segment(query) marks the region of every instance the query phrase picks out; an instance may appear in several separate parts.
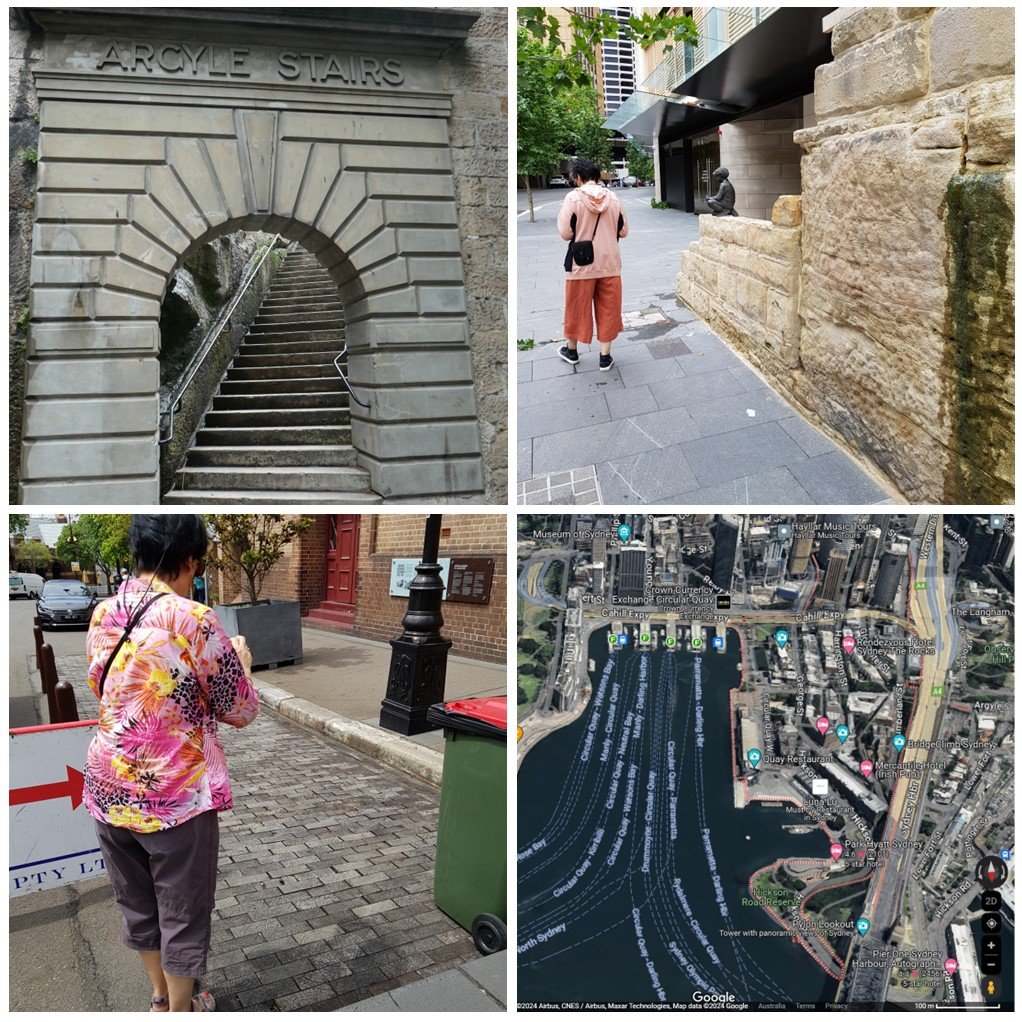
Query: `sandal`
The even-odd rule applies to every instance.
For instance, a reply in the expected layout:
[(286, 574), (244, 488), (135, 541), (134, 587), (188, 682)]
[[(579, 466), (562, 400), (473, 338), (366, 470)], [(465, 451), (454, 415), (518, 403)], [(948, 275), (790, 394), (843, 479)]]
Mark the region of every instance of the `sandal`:
[(168, 995), (158, 996), (154, 995), (151, 999), (151, 1006), (150, 1011), (153, 1012), (165, 1010), (169, 1012), (169, 993)]
[(216, 1004), (215, 999), (209, 991), (203, 991), (192, 997), (192, 1011), (205, 1011), (212, 1012), (216, 1010)]

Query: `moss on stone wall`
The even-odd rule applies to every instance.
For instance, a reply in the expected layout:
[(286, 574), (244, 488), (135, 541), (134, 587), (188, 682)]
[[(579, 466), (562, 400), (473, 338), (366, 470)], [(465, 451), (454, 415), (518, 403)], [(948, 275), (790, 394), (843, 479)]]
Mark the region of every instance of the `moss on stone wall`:
[[(946, 227), (949, 247), (945, 366), (948, 382), (945, 404), (950, 418), (952, 447), (945, 478), (945, 499), (955, 503), (1011, 503), (1014, 498), (1013, 486), (1009, 481), (1014, 458), (1014, 409), (1010, 391), (1014, 345), (1014, 302), (1008, 272), (1015, 219), (1006, 200), (1004, 173), (958, 173), (951, 178), (946, 191)], [(997, 466), (1007, 466), (1007, 473), (997, 474)]]

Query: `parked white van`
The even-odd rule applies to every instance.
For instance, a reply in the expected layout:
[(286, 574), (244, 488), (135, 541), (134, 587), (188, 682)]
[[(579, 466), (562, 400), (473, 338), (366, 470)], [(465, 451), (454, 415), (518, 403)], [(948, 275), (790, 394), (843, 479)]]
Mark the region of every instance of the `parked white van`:
[(9, 577), (9, 586), (10, 598), (39, 598), (43, 589), (44, 580), (40, 575), (28, 573), (10, 572)]

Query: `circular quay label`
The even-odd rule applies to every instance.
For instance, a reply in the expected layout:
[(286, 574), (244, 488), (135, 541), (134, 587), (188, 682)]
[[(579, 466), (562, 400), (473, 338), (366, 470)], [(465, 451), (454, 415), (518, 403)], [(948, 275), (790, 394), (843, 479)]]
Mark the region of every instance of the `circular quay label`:
[(519, 650), (518, 853), (518, 1010), (1014, 1010), (1014, 886), (1013, 517), (994, 515), (923, 515), (886, 509), (856, 515), (732, 514), (632, 514), (576, 509), (571, 515), (520, 515), (518, 535)]

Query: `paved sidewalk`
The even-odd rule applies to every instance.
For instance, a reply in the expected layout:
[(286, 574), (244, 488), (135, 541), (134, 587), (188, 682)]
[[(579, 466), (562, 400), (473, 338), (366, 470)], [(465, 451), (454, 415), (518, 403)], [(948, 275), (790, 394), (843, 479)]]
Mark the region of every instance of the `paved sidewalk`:
[(892, 497), (858, 465), (795, 410), (701, 320), (676, 300), (674, 289), (680, 254), (699, 235), (696, 216), (649, 207), (651, 189), (620, 192), (630, 223), (630, 236), (622, 241), (625, 331), (614, 344), (615, 369), (599, 373), (596, 345), (582, 351), (579, 366), (567, 366), (556, 354), (562, 339), (563, 274), (556, 271), (564, 250), (553, 222), (564, 191), (538, 194), (537, 223), (518, 217), (519, 300), (518, 335), (535, 340), (534, 350), (518, 353), (518, 504), (581, 503), (789, 504), (888, 503)]
[(466, 963), (457, 968), (354, 1004), (340, 1010), (351, 1011), (505, 1011), (507, 1003), (507, 986), (508, 952), (503, 952)]
[[(311, 625), (303, 625), (303, 660), (301, 664), (258, 673), (257, 679), (283, 688), (328, 710), (369, 725), (378, 725), (381, 701), (385, 693), (392, 651), (390, 644), (356, 638)], [(445, 693), (446, 700), (507, 694), (506, 666), (452, 655), (448, 659)], [(443, 732), (433, 731), (410, 739), (429, 748), (443, 749)]]

